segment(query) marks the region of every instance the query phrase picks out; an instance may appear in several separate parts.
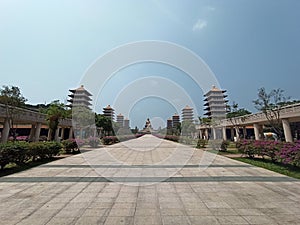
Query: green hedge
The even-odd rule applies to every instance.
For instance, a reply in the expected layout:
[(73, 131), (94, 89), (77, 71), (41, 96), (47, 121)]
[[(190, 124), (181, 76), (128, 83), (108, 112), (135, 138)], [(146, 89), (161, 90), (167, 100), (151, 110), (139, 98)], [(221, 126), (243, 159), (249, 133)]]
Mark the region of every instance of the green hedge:
[(63, 146), (59, 143), (55, 142), (34, 142), (30, 143), (26, 142), (9, 142), (5, 144), (0, 144), (0, 165), (2, 170), (5, 166), (10, 163), (14, 163), (18, 165), (21, 165), (27, 163), (27, 162), (32, 160), (33, 161), (40, 159), (52, 158), (54, 156), (58, 155), (62, 147)]

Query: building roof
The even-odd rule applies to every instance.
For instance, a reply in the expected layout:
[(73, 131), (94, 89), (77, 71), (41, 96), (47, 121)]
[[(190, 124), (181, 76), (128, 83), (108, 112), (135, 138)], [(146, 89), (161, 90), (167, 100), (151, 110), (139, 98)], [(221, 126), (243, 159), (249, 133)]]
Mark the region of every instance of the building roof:
[(189, 106), (187, 104), (184, 109), (183, 107), (183, 110), (192, 110), (194, 109)]
[(104, 108), (102, 109), (106, 110), (115, 110), (109, 105), (108, 105)]
[(85, 95), (92, 96), (92, 94), (85, 89), (84, 86), (85, 85), (81, 85), (79, 88), (75, 89), (70, 89), (69, 91), (73, 93), (78, 92), (84, 92), (87, 94)]

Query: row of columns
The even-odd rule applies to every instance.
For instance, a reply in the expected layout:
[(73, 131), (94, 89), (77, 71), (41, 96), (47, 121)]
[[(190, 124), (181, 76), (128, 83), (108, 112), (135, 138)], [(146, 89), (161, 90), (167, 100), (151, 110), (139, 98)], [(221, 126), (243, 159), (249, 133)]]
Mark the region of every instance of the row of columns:
[[(293, 139), (290, 124), (288, 120), (289, 119), (282, 119), (282, 124), (285, 138), (286, 142), (293, 142)], [(227, 138), (226, 127), (222, 127), (222, 133), (221, 138), (218, 137), (217, 132), (221, 128), (212, 127), (211, 130), (212, 139), (220, 139), (227, 140)], [(262, 125), (260, 124), (253, 124), (255, 137), (255, 140), (259, 140), (263, 138), (261, 135), (262, 133)], [(232, 128), (231, 126), (231, 135), (233, 138), (235, 132), (236, 137), (237, 140), (239, 140), (239, 127), (236, 127)], [(209, 134), (209, 129), (207, 128), (205, 129), (204, 130), (204, 136), (203, 136), (203, 132), (200, 128), (199, 133), (199, 134), (201, 138), (203, 137), (206, 139), (208, 138)], [(243, 127), (243, 133), (245, 137), (246, 135), (246, 127)]]
[[(63, 139), (64, 139), (65, 135), (65, 127), (58, 127), (55, 132), (54, 139), (55, 141), (59, 141)], [(69, 131), (68, 137), (69, 139), (73, 138), (73, 128), (71, 127), (70, 126)], [(48, 139), (49, 141), (51, 139), (50, 135), (51, 136), (50, 130), (48, 130)]]
[[(36, 124), (32, 124), (29, 136), (29, 140), (35, 142), (39, 141), (42, 124), (43, 123), (34, 123)], [(4, 123), (1, 136), (1, 141), (2, 143), (6, 143), (9, 137), (9, 132), (11, 127), (9, 119), (5, 119), (4, 122)], [(58, 127), (55, 133), (55, 141), (59, 141), (60, 139), (64, 139), (65, 133), (65, 127)], [(69, 129), (69, 133), (68, 137), (71, 138), (73, 138), (73, 130), (71, 126)], [(48, 130), (48, 141), (50, 138), (50, 130)]]

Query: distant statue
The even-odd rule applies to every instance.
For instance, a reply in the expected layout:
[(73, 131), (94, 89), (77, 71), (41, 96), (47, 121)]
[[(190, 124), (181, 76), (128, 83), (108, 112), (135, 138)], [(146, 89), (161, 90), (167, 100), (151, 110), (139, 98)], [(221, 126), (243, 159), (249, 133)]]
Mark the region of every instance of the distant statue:
[(149, 118), (147, 118), (145, 126), (145, 129), (148, 129), (146, 128), (151, 129), (152, 128), (151, 123)]

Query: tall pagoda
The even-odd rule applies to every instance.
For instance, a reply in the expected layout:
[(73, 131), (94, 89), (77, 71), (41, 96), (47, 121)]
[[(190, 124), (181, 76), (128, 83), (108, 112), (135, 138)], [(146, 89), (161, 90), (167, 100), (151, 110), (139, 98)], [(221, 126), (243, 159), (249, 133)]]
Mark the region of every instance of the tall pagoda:
[(89, 103), (93, 100), (91, 98), (92, 94), (85, 89), (83, 84), (79, 88), (75, 89), (70, 89), (71, 94), (67, 95), (70, 97), (67, 101), (71, 103), (68, 105), (67, 106), (71, 108), (74, 107), (84, 107), (88, 109), (90, 109), (90, 106), (93, 104)]
[(103, 109), (103, 115), (111, 119), (111, 121), (114, 121), (114, 109), (109, 105), (108, 105), (104, 108)]
[(226, 116), (227, 110), (227, 104), (228, 100), (226, 99), (227, 95), (224, 93), (228, 92), (226, 90), (222, 90), (218, 88), (215, 86), (214, 85), (210, 91), (209, 91), (204, 95), (205, 99), (203, 100), (207, 103), (204, 104), (206, 113), (203, 115), (205, 115), (209, 118), (223, 118)]
[(194, 118), (193, 113), (193, 108), (192, 108), (187, 105), (183, 110), (182, 108), (182, 122), (189, 121), (189, 122), (193, 122), (193, 116)]

